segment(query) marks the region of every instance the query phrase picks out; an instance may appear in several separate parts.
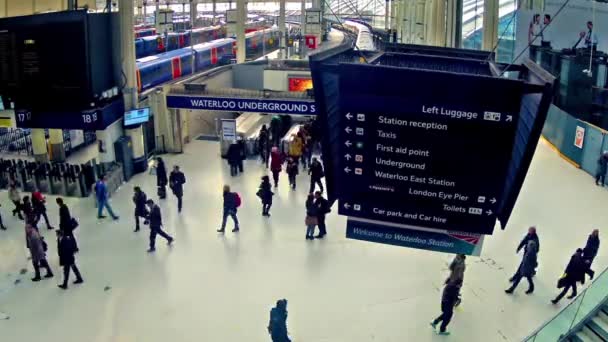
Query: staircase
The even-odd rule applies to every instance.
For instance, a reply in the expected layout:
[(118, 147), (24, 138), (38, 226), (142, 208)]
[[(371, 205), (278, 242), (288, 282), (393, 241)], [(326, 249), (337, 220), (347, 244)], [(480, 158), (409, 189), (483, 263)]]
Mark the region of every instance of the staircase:
[(608, 305), (603, 305), (595, 316), (589, 317), (583, 324), (581, 329), (571, 334), (565, 341), (574, 342), (595, 342), (608, 341)]

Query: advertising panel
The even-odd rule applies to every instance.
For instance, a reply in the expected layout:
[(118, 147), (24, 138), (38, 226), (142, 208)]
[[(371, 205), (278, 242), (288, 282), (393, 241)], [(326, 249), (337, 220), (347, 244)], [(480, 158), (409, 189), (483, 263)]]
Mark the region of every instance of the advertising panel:
[(307, 90), (312, 89), (313, 87), (312, 79), (310, 77), (292, 76), (288, 76), (288, 90), (290, 91), (299, 92), (303, 92)]

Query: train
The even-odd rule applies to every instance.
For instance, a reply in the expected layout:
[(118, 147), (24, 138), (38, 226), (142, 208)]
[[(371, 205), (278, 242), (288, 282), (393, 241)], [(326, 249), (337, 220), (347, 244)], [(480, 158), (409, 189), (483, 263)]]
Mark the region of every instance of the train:
[(340, 30), (344, 30), (356, 36), (354, 42), (355, 48), (361, 51), (375, 51), (376, 49), (373, 36), (371, 27), (367, 24), (363, 22), (359, 22), (351, 20), (346, 20), (340, 25), (338, 24), (334, 24), (333, 27)]
[(165, 35), (150, 36), (141, 38), (135, 40), (135, 46), (136, 58), (141, 58), (190, 46), (226, 37), (226, 26), (212, 26), (210, 27), (200, 28), (177, 33), (169, 33)]
[[(141, 58), (190, 46), (226, 37), (227, 35), (227, 27), (223, 25), (212, 26), (179, 32), (174, 32), (163, 35), (155, 35), (143, 36), (135, 40), (136, 58)], [(257, 20), (246, 23), (244, 32), (248, 33), (267, 28), (266, 20)]]
[[(191, 47), (183, 48), (136, 60), (136, 69), (138, 92), (142, 92), (167, 82), (195, 73), (231, 63), (236, 54), (236, 40), (232, 38), (224, 38), (198, 44)], [(261, 30), (246, 34), (246, 58), (251, 59), (259, 58), (265, 53), (272, 52), (278, 48), (280, 33), (277, 27)], [(192, 69), (192, 58), (194, 54), (194, 73)]]

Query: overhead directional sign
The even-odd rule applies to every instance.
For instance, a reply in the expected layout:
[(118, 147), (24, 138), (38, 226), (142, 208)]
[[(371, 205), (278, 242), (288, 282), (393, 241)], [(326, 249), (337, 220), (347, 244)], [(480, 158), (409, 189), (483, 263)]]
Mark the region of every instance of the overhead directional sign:
[(200, 96), (174, 95), (168, 95), (166, 98), (168, 108), (174, 108), (217, 111), (246, 112), (254, 112), (284, 114), (301, 115), (316, 115), (316, 106), (314, 100), (305, 99), (283, 100), (264, 98), (228, 98)]
[[(408, 92), (392, 80), (406, 80), (415, 84), (410, 69), (407, 75), (398, 76), (404, 70), (374, 70), (356, 65), (340, 65), (341, 153), (340, 202), (339, 213), (348, 216), (422, 227), (483, 234), (491, 233), (495, 225), (498, 199), (502, 197), (508, 165), (511, 159), (519, 107), (518, 101), (512, 98), (521, 96), (521, 89), (514, 83), (512, 94), (490, 101), (480, 100), (472, 101), (457, 88), (448, 93), (446, 87), (437, 86), (437, 93)], [(447, 75), (445, 83), (467, 85), (466, 75), (460, 75), (458, 82), (450, 83), (453, 76)], [(467, 90), (473, 92), (484, 86), (482, 82)], [(425, 72), (420, 72), (421, 77), (428, 77)]]

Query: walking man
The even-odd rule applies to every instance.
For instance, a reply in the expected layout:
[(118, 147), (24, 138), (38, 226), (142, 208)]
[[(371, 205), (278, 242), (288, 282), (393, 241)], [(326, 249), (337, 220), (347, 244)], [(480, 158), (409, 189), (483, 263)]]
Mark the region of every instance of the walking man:
[(577, 296), (577, 291), (576, 282), (584, 280), (585, 269), (585, 265), (582, 256), (583, 250), (579, 248), (571, 258), (566, 268), (564, 277), (561, 278), (558, 282), (558, 288), (563, 288), (562, 292), (554, 299), (551, 302), (556, 305), (567, 292), (572, 287), (572, 294), (566, 298), (571, 299)]
[(237, 193), (231, 192), (230, 186), (226, 185), (223, 188), (223, 216), (221, 228), (217, 232), (224, 233), (228, 215), (232, 218), (234, 222), (234, 228), (231, 232), (237, 232), (240, 230), (237, 215), (237, 209), (240, 205), (240, 197)]
[(178, 201), (178, 212), (182, 213), (181, 212), (182, 208), (183, 186), (186, 181), (184, 173), (180, 171), (179, 166), (175, 165), (173, 170), (170, 175), (169, 179), (171, 188)]
[(83, 280), (79, 270), (75, 262), (75, 254), (77, 250), (75, 241), (72, 237), (68, 235), (64, 235), (63, 230), (57, 230), (57, 236), (58, 252), (60, 264), (63, 268), (63, 283), (57, 286), (64, 290), (68, 288), (68, 283), (69, 279), (70, 269), (73, 271), (76, 277), (74, 284), (79, 284), (83, 283)]
[(585, 273), (589, 275), (591, 280), (592, 278), (593, 280), (595, 272), (591, 268), (592, 263), (598, 252), (600, 244), (599, 233), (599, 229), (594, 229), (588, 238), (586, 245), (583, 250), (583, 260), (585, 264)]
[(55, 199), (59, 207), (59, 218), (60, 220), (59, 227), (62, 232), (62, 236), (68, 237), (74, 242), (75, 252), (79, 251), (78, 247), (77, 242), (72, 232), (77, 228), (77, 221), (72, 218), (68, 208), (61, 197), (59, 197)]
[(323, 166), (316, 157), (312, 159), (310, 167), (309, 165), (309, 175), (311, 176), (310, 183), (310, 189), (309, 193), (314, 193), (315, 185), (319, 186), (321, 192), (325, 191), (324, 190), (323, 185), (321, 180), (324, 176)]
[(537, 253), (536, 242), (532, 239), (530, 239), (527, 246), (526, 246), (524, 255), (520, 265), (516, 273), (513, 278), (512, 285), (509, 289), (504, 291), (508, 294), (512, 294), (517, 287), (522, 278), (525, 277), (529, 284), (529, 289), (524, 293), (529, 294), (533, 293), (534, 289), (534, 285), (532, 277), (534, 273), (534, 270), (537, 264)]
[(135, 210), (134, 214), (136, 226), (134, 232), (138, 232), (140, 229), (140, 222), (139, 218), (141, 217), (145, 219), (148, 217), (148, 212), (146, 208), (147, 198), (146, 194), (143, 192), (139, 186), (134, 186), (134, 192), (133, 201), (135, 205)]
[(10, 186), (8, 194), (9, 194), (9, 199), (14, 203), (15, 207), (12, 212), (13, 216), (18, 215), (19, 219), (23, 220), (22, 212), (23, 208), (21, 201), (21, 196), (19, 191), (14, 183), (13, 182)]
[(322, 195), (321, 191), (317, 191), (315, 194), (315, 204), (317, 208), (317, 216), (318, 220), (319, 234), (314, 238), (323, 238), (327, 234), (325, 220), (326, 218), (326, 214), (330, 212), (329, 203)]
[(38, 222), (42, 216), (44, 217), (47, 228), (50, 230), (54, 229), (50, 224), (47, 213), (46, 212), (45, 199), (40, 191), (36, 190), (36, 191), (32, 192), (32, 206), (34, 213), (36, 217), (36, 222)]
[(162, 228), (162, 219), (160, 207), (154, 203), (152, 199), (148, 199), (146, 203), (148, 205), (150, 213), (149, 214), (150, 236), (150, 244), (148, 252), (155, 252), (155, 243), (157, 234), (161, 236), (167, 240), (168, 245), (172, 245), (174, 238), (168, 235)]
[(119, 216), (115, 215), (109, 203), (108, 199), (107, 180), (107, 176), (104, 175), (103, 177), (99, 179), (95, 186), (95, 190), (98, 208), (98, 219), (105, 218), (102, 214), (103, 208), (105, 207), (110, 215), (114, 220), (118, 220)]
[(607, 172), (608, 166), (608, 151), (604, 151), (600, 156), (598, 160), (598, 167), (595, 180), (596, 185), (600, 186), (604, 186), (605, 184), (605, 177)]
[(438, 333), (440, 335), (447, 335), (451, 334), (447, 331), (447, 327), (450, 322), (453, 315), (454, 307), (458, 299), (459, 291), (459, 286), (451, 282), (447, 282), (444, 288), (442, 296), (441, 306), (442, 314), (430, 323), (434, 330), (441, 321), (440, 329)]
[(157, 157), (156, 162), (157, 187), (157, 193), (159, 197), (159, 199), (165, 199), (166, 197), (166, 186), (168, 182), (167, 177), (167, 173), (164, 161), (161, 157)]

